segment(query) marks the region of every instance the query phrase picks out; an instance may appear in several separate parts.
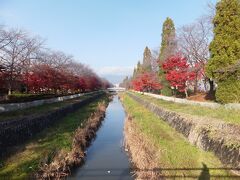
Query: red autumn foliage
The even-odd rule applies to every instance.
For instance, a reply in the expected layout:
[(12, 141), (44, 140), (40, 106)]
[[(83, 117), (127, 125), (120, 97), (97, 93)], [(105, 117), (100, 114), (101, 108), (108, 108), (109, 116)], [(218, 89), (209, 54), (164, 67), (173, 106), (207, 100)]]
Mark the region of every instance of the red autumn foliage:
[(162, 67), (166, 73), (166, 78), (169, 82), (171, 86), (178, 90), (179, 92), (183, 92), (186, 90), (187, 82), (194, 80), (195, 76), (195, 74), (192, 70), (191, 72), (189, 65), (187, 63), (187, 59), (179, 54), (177, 54), (177, 55), (169, 57), (162, 65)]
[(80, 76), (74, 75), (73, 73), (62, 70), (55, 69), (51, 67), (48, 65), (42, 64), (44, 65), (35, 65), (32, 69), (30, 73), (27, 73), (23, 75), (23, 81), (29, 91), (36, 93), (43, 92), (54, 92), (56, 93), (57, 91), (66, 92), (70, 91), (73, 92), (80, 92), (91, 91), (103, 88), (106, 88), (110, 86), (109, 82), (105, 80), (103, 80), (97, 77), (93, 74), (88, 74)]
[(133, 89), (137, 91), (146, 91), (148, 92), (161, 89), (162, 87), (158, 80), (156, 74), (154, 73), (146, 72), (140, 75), (135, 79), (132, 82)]
[(25, 74), (24, 79), (24, 81), (27, 86), (28, 90), (36, 92), (40, 92), (41, 90), (42, 87), (43, 89), (45, 85), (45, 81), (43, 77), (39, 76), (39, 74), (35, 73), (27, 73), (29, 74)]
[(56, 83), (58, 83), (59, 79), (59, 75), (57, 75), (57, 73), (54, 69), (47, 65), (37, 65), (33, 67), (31, 72), (24, 74), (24, 82), (26, 85), (29, 91), (37, 92), (48, 91), (52, 89), (54, 90), (56, 87)]
[(76, 85), (78, 90), (79, 89), (81, 89), (84, 93), (86, 91), (87, 87), (86, 79), (83, 77), (79, 77), (78, 79), (78, 83)]
[(111, 86), (111, 84), (105, 80), (101, 78), (87, 66), (76, 61), (73, 56), (64, 53), (60, 51), (51, 50), (43, 46), (43, 41), (39, 38), (33, 37), (24, 31), (16, 29), (10, 31), (6, 28), (0, 27), (0, 40), (1, 38), (0, 47), (0, 95), (5, 94), (11, 95), (14, 92), (50, 93), (75, 93), (96, 90)]

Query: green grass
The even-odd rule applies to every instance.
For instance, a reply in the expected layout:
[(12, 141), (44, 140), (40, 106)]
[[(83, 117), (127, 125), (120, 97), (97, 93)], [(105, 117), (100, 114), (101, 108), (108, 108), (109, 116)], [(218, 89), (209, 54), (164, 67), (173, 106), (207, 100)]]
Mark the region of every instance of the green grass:
[(46, 104), (38, 106), (25, 109), (21, 110), (12, 111), (10, 112), (0, 113), (0, 121), (3, 120), (7, 120), (15, 118), (19, 118), (30, 115), (42, 114), (48, 112), (55, 110), (56, 110), (65, 106), (75, 103), (80, 100), (84, 99), (92, 95), (85, 95), (78, 98), (67, 100), (60, 102), (53, 103), (49, 104)]
[(28, 94), (16, 92), (14, 92), (9, 96), (13, 97), (17, 97), (15, 98), (20, 97), (26, 97), (33, 96), (36, 94), (29, 94), (31, 93)]
[(46, 99), (58, 97), (72, 95), (74, 94), (65, 94), (67, 93), (61, 94), (52, 93), (48, 94), (36, 94), (26, 93), (14, 92), (10, 95), (7, 95), (8, 99), (4, 100), (1, 100), (0, 103), (2, 104), (11, 103), (15, 103), (30, 102), (30, 101)]
[(196, 115), (196, 116), (213, 118), (217, 119), (222, 120), (228, 123), (239, 124), (240, 124), (240, 112), (239, 110), (229, 109), (222, 108), (222, 107), (214, 109), (197, 105), (191, 105), (176, 103), (168, 101), (166, 101), (145, 95), (137, 94), (139, 93), (133, 93), (136, 95), (140, 97), (150, 101), (161, 107), (168, 109), (172, 111), (179, 112), (191, 115)]
[[(142, 132), (145, 136), (153, 145), (157, 150), (159, 154), (159, 158), (158, 160), (160, 168), (202, 168), (204, 163), (208, 168), (219, 168), (223, 166), (219, 160), (215, 157), (213, 153), (203, 151), (192, 145), (184, 138), (184, 136), (177, 132), (166, 123), (158, 117), (139, 104), (127, 95), (125, 93), (123, 100), (126, 110), (132, 117), (140, 132)], [(183, 171), (176, 170), (172, 171), (162, 171), (166, 175), (177, 175), (200, 176), (201, 170), (196, 171), (186, 170)], [(229, 172), (222, 170), (210, 170), (209, 171), (210, 175), (228, 175)], [(207, 172), (208, 169), (205, 168)]]
[(89, 117), (91, 113), (95, 111), (97, 106), (98, 102), (103, 101), (107, 101), (106, 96), (92, 103), (81, 108), (77, 111), (68, 115), (64, 118), (57, 124), (51, 127), (44, 130), (40, 133), (33, 139), (24, 145), (24, 150), (21, 150), (7, 159), (2, 162), (2, 168), (0, 168), (0, 179), (6, 177), (13, 179), (24, 179), (28, 177), (32, 173), (38, 169), (40, 161), (41, 161), (45, 158), (51, 159), (51, 158), (56, 152), (61, 150), (65, 151), (69, 151), (71, 148), (73, 135), (75, 130), (78, 126), (84, 125), (84, 121)]

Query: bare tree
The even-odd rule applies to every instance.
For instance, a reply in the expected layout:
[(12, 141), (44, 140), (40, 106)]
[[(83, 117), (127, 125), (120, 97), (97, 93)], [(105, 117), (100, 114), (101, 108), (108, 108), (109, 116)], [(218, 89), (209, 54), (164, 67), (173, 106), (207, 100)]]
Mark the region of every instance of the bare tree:
[[(20, 89), (28, 91), (28, 88), (35, 93), (36, 92), (69, 92), (83, 90), (83, 91), (109, 87), (110, 83), (100, 77), (91, 69), (87, 66), (80, 63), (74, 60), (73, 56), (64, 53), (60, 51), (54, 51), (43, 47), (43, 41), (41, 38), (29, 36), (29, 34), (24, 31), (16, 29), (9, 30), (0, 26), (0, 90), (4, 92), (4, 94), (7, 89), (9, 96), (13, 90)], [(39, 86), (37, 85), (41, 82)]]
[(89, 67), (88, 66), (78, 62), (74, 61), (70, 63), (69, 68), (70, 71), (73, 72), (74, 75), (82, 77), (80, 76), (97, 76), (93, 70)]
[[(29, 84), (28, 83), (29, 79), (29, 73), (31, 73), (31, 68), (34, 62), (37, 60), (38, 56), (38, 52), (41, 51), (42, 47), (43, 47), (43, 43), (44, 41), (37, 37), (33, 37), (33, 38), (28, 37), (23, 40), (26, 46), (25, 51), (20, 58), (21, 58), (22, 66), (22, 74), (25, 74), (25, 83)], [(28, 92), (28, 88), (26, 88), (27, 93)]]
[(159, 52), (156, 50), (152, 50), (152, 61), (151, 59), (152, 70), (154, 73), (158, 73), (159, 69)]
[(23, 41), (24, 38), (26, 38), (26, 34), (24, 32), (17, 30), (11, 30), (10, 34), (9, 35), (12, 40), (11, 41), (8, 45), (4, 46), (1, 50), (1, 59), (2, 65), (4, 68), (5, 74), (7, 74), (6, 83), (7, 81), (8, 94), (11, 94), (13, 87), (14, 85), (15, 87), (17, 83), (15, 82), (19, 81), (20, 76), (22, 69), (22, 55), (24, 52), (26, 47)]
[(178, 32), (178, 45), (180, 50), (187, 58), (189, 63), (194, 70), (196, 74), (196, 81), (194, 84), (194, 90), (196, 93), (197, 89), (198, 81), (199, 77), (203, 77), (204, 81), (205, 88), (206, 90), (206, 82), (207, 78), (204, 72), (204, 67), (209, 58), (209, 45), (213, 35), (212, 32), (212, 25), (213, 24), (209, 23), (209, 19), (205, 16), (204, 16), (200, 18), (195, 22), (195, 23), (181, 27)]
[(10, 43), (12, 42), (12, 41), (15, 37), (16, 35), (17, 37), (17, 34), (13, 34), (13, 32), (11, 31), (7, 31), (6, 28), (5, 30), (3, 26), (0, 26), (0, 50), (1, 50)]
[(207, 11), (205, 16), (206, 18), (209, 22), (209, 24), (212, 24), (213, 18), (215, 17), (216, 11), (216, 5), (210, 1), (207, 3), (207, 9), (206, 7)]
[(73, 56), (69, 55), (67, 55), (64, 53), (60, 51), (54, 51), (49, 49), (45, 49), (39, 52), (38, 53), (37, 61), (34, 63), (41, 64), (45, 64), (50, 66), (51, 67), (59, 70), (67, 68), (73, 61)]
[[(12, 42), (15, 37), (13, 33), (6, 30), (6, 28), (5, 30), (3, 26), (0, 26), (0, 72), (3, 73), (3, 72), (6, 68), (4, 66), (4, 61), (2, 57), (3, 57), (3, 49)], [(15, 35), (17, 36), (16, 33)]]
[(27, 33), (21, 30), (13, 29), (8, 32), (4, 35), (8, 37), (4, 40), (8, 42), (1, 46), (0, 59), (1, 57), (1, 65), (4, 69), (4, 73), (8, 74), (7, 75), (6, 82), (8, 90), (8, 94), (11, 94), (13, 87), (16, 87), (21, 79), (21, 75), (26, 71), (28, 71), (29, 67), (30, 67), (31, 61), (34, 57), (35, 52), (41, 47), (41, 43), (35, 38), (30, 38)]

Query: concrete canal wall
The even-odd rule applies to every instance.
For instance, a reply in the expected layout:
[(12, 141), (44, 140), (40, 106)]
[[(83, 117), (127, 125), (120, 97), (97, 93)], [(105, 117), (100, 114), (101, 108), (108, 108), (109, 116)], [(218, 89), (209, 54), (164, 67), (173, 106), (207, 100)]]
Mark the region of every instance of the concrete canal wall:
[(75, 103), (47, 113), (27, 117), (19, 119), (20, 118), (12, 119), (13, 120), (0, 121), (0, 127), (1, 125), (0, 132), (0, 157), (3, 152), (7, 150), (7, 148), (22, 143), (35, 134), (41, 131), (45, 128), (50, 126), (58, 121), (63, 117), (70, 113), (74, 112), (75, 111), (79, 108), (95, 100), (106, 93), (102, 92), (98, 92), (87, 98), (79, 101)]

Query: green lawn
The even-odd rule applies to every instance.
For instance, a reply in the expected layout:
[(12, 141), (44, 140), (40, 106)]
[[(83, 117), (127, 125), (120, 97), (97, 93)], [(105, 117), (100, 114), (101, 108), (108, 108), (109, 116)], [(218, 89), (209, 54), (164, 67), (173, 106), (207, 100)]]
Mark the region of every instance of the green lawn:
[(2, 120), (6, 120), (15, 118), (19, 118), (30, 115), (41, 114), (51, 111), (56, 110), (68, 105), (78, 102), (78, 101), (89, 97), (93, 95), (89, 94), (88, 95), (84, 95), (78, 98), (67, 100), (60, 102), (53, 103), (49, 104), (46, 104), (38, 106), (25, 109), (21, 110), (12, 111), (10, 112), (0, 113), (0, 121)]
[(133, 120), (140, 132), (142, 132), (149, 141), (152, 142), (154, 147), (157, 148), (157, 152), (159, 153), (157, 161), (159, 162), (159, 168), (190, 168), (200, 168), (200, 170), (189, 170), (179, 171), (181, 170), (165, 171), (163, 169), (163, 173), (168, 176), (174, 175), (189, 176), (199, 176), (202, 171), (201, 168), (206, 167), (203, 169), (207, 172), (209, 171), (210, 175), (217, 175), (224, 176), (229, 174), (229, 172), (222, 170), (211, 170), (211, 168), (219, 168), (223, 167), (220, 161), (215, 157), (213, 153), (201, 150), (187, 142), (187, 140), (179, 133), (178, 133), (166, 123), (158, 117), (139, 104), (127, 95), (125, 94), (123, 97), (123, 102), (125, 106), (126, 110), (133, 118)]
[(150, 101), (161, 107), (168, 109), (172, 111), (179, 112), (191, 115), (196, 115), (196, 116), (213, 118), (225, 121), (226, 122), (236, 124), (240, 124), (240, 111), (238, 110), (229, 109), (221, 108), (211, 109), (213, 108), (204, 107), (197, 105), (191, 105), (176, 103), (168, 101), (166, 101), (145, 95), (137, 94), (139, 93), (134, 93), (134, 95), (136, 95), (140, 97)]
[(41, 161), (46, 158), (50, 160), (55, 153), (61, 150), (64, 151), (69, 151), (71, 148), (73, 135), (76, 128), (80, 126), (84, 126), (84, 121), (89, 117), (91, 113), (95, 111), (99, 101), (107, 101), (106, 95), (105, 96), (81, 108), (77, 111), (68, 115), (64, 118), (57, 124), (51, 127), (44, 130), (40, 133), (33, 139), (24, 145), (24, 149), (13, 155), (9, 158), (1, 162), (2, 166), (0, 169), (0, 179), (6, 177), (13, 179), (25, 179), (28, 175), (37, 170), (40, 162)]

